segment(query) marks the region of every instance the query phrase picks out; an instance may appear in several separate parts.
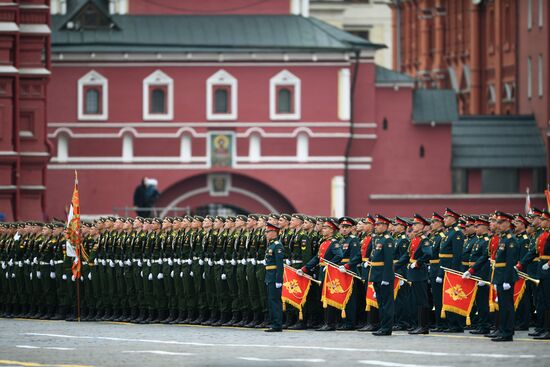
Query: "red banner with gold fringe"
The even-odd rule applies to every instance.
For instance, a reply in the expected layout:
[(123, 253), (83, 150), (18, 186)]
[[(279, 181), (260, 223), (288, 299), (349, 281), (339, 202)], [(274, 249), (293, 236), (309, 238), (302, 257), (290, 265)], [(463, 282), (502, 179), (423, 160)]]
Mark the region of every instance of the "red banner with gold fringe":
[(441, 317), (445, 319), (445, 312), (447, 311), (455, 313), (466, 317), (466, 324), (470, 326), (470, 314), (475, 298), (477, 291), (477, 280), (469, 279), (463, 279), (461, 275), (451, 273), (446, 271), (444, 276), (442, 308)]
[[(366, 311), (370, 311), (370, 307), (379, 308), (374, 289), (373, 282), (368, 282), (368, 285), (366, 293)], [(395, 277), (394, 284), (394, 300), (396, 299), (398, 292), (400, 288), (400, 282), (401, 280), (399, 278)]]
[(288, 303), (299, 310), (299, 319), (302, 320), (303, 316), (302, 308), (306, 301), (311, 284), (311, 280), (301, 276), (296, 273), (296, 270), (285, 266), (283, 276), (283, 281), (282, 296), (283, 306), (286, 311), (286, 304)]
[(517, 310), (517, 309), (525, 291), (526, 285), (526, 279), (521, 277), (515, 282), (514, 287), (514, 309)]
[(345, 309), (347, 302), (348, 302), (353, 290), (353, 276), (345, 272), (341, 272), (337, 267), (327, 264), (325, 270), (325, 276), (323, 284), (322, 295), (321, 301), (323, 302), (323, 307), (325, 308), (329, 305), (341, 310), (342, 310), (342, 318), (346, 317)]

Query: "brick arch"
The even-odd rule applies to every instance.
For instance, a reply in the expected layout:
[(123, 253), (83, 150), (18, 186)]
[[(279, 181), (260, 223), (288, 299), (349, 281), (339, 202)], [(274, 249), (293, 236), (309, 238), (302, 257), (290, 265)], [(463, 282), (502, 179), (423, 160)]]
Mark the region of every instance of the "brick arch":
[(251, 213), (267, 213), (271, 212), (282, 213), (291, 213), (296, 211), (294, 205), (282, 194), (264, 182), (248, 176), (240, 174), (231, 174), (231, 188), (227, 196), (211, 196), (208, 187), (208, 174), (202, 174), (183, 179), (177, 182), (163, 191), (157, 201), (156, 206), (169, 208), (174, 207), (190, 207), (192, 211), (195, 208), (206, 205), (210, 203), (233, 205), (241, 208)]

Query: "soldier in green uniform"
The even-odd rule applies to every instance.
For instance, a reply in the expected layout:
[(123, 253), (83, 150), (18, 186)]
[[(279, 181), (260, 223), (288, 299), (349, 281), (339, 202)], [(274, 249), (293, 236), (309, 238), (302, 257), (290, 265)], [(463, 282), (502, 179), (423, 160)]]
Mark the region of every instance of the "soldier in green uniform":
[(181, 324), (187, 317), (187, 306), (185, 301), (185, 297), (183, 275), (183, 258), (182, 253), (183, 247), (184, 231), (182, 230), (183, 226), (183, 218), (179, 217), (174, 217), (172, 220), (172, 233), (173, 263), (171, 273), (170, 275), (173, 281), (174, 291), (174, 317), (167, 323), (174, 324)]
[(431, 231), (429, 237), (432, 248), (432, 257), (430, 261), (429, 274), (429, 278), (431, 286), (432, 296), (434, 307), (434, 313), (435, 327), (429, 331), (440, 332), (448, 328), (447, 320), (441, 318), (442, 300), (442, 283), (437, 282), (436, 280), (439, 275), (440, 267), (440, 262), (439, 253), (441, 241), (445, 238), (444, 227), (443, 223), (444, 219), (441, 215), (434, 211), (431, 218), (431, 226), (430, 224)]
[[(514, 217), (514, 233), (518, 242), (519, 252), (519, 257), (518, 261), (522, 259), (529, 251), (530, 247), (530, 240), (527, 232), (527, 228), (530, 224), (527, 218), (518, 213)], [(515, 316), (515, 329), (525, 331), (529, 330), (529, 325), (531, 317), (531, 307), (532, 303), (530, 298), (530, 293), (526, 294), (525, 290), (523, 296), (517, 308)], [(526, 282), (526, 289), (528, 282)]]
[(160, 323), (168, 324), (177, 318), (177, 302), (174, 281), (175, 277), (174, 266), (175, 253), (174, 242), (177, 234), (173, 227), (174, 223), (174, 219), (171, 217), (165, 217), (162, 222), (162, 229), (164, 237), (162, 244), (162, 279), (166, 301), (166, 306), (167, 310), (160, 319)]
[(221, 326), (231, 326), (239, 324), (242, 320), (243, 316), (241, 312), (238, 290), (237, 275), (238, 255), (237, 251), (240, 234), (240, 230), (235, 229), (236, 218), (232, 216), (228, 216), (225, 221), (225, 230), (227, 234), (227, 238), (224, 245), (224, 272), (226, 276), (226, 280), (229, 300), (230, 300), (230, 308), (232, 312), (232, 318)]
[[(308, 216), (304, 216), (304, 221), (302, 227), (304, 234), (301, 238), (300, 246), (301, 250), (300, 254), (303, 264), (307, 264), (313, 257), (317, 253), (321, 236), (319, 232), (314, 229), (318, 220), (314, 217)], [(322, 305), (320, 301), (321, 297), (321, 291), (320, 287), (316, 285), (311, 285), (303, 311), (304, 317), (306, 321), (306, 328), (311, 328), (313, 329), (321, 327)]]
[(191, 275), (192, 271), (193, 257), (193, 239), (195, 231), (192, 227), (193, 217), (187, 214), (183, 219), (181, 224), (183, 233), (181, 235), (182, 247), (181, 252), (182, 266), (183, 290), (184, 293), (182, 301), (185, 305), (187, 312), (187, 317), (181, 322), (185, 324), (190, 323), (198, 317), (197, 304), (197, 299), (193, 279)]
[[(416, 308), (409, 284), (401, 280), (400, 283), (400, 288), (395, 301), (395, 324), (392, 330), (403, 330), (414, 329), (413, 325), (415, 324), (414, 315), (413, 313)], [(393, 223), (393, 235), (395, 243), (395, 248), (394, 259), (396, 263), (394, 267), (395, 272), (405, 278), (407, 277), (407, 272), (408, 260), (405, 262), (399, 262), (399, 259), (408, 254), (410, 243), (410, 241), (406, 231), (409, 227), (408, 221), (400, 217), (396, 217)]]
[[(326, 218), (322, 226), (322, 233), (323, 239), (320, 245), (317, 253), (307, 264), (297, 271), (298, 275), (303, 275), (303, 273), (307, 273), (312, 274), (317, 268), (317, 279), (324, 280), (324, 275), (326, 264), (325, 259), (338, 265), (343, 256), (342, 250), (339, 242), (335, 237), (339, 227), (338, 221), (334, 218)], [(316, 330), (319, 331), (331, 331), (335, 330), (336, 315), (332, 307), (326, 307), (324, 315), (324, 325)]]
[(255, 254), (257, 266), (256, 267), (256, 277), (259, 295), (260, 311), (260, 319), (255, 327), (258, 328), (266, 328), (269, 324), (269, 314), (267, 300), (267, 290), (265, 286), (265, 264), (266, 266), (265, 255), (267, 250), (268, 242), (264, 232), (268, 217), (264, 215), (259, 215), (254, 233), (256, 249)]
[(196, 319), (191, 322), (191, 324), (198, 325), (207, 320), (207, 305), (205, 297), (205, 288), (203, 276), (204, 268), (204, 251), (205, 231), (201, 228), (204, 220), (203, 216), (194, 216), (191, 224), (193, 231), (191, 236), (192, 260), (190, 275), (193, 279), (195, 295), (197, 301), (198, 315)]
[(380, 321), (380, 329), (372, 333), (376, 336), (383, 336), (392, 334), (394, 318), (394, 307), (393, 284), (395, 276), (393, 268), (393, 261), (395, 249), (394, 241), (388, 231), (390, 220), (381, 215), (376, 215), (375, 230), (377, 235), (374, 239), (372, 250), (369, 263), (370, 268), (369, 281), (372, 281), (379, 307)]
[(230, 238), (228, 237), (229, 232), (225, 227), (226, 219), (222, 216), (216, 216), (214, 220), (213, 227), (218, 234), (216, 238), (215, 248), (212, 257), (214, 265), (215, 306), (219, 316), (217, 321), (213, 322), (211, 326), (221, 326), (229, 321), (231, 317), (231, 300), (229, 297), (229, 292), (227, 279), (227, 275), (225, 269), (227, 255), (225, 253)]
[(250, 308), (250, 301), (248, 295), (248, 284), (246, 278), (247, 255), (246, 251), (251, 235), (245, 228), (247, 217), (243, 215), (237, 215), (235, 222), (235, 231), (239, 233), (238, 239), (236, 240), (235, 257), (237, 262), (236, 271), (237, 291), (237, 295), (239, 303), (239, 310), (242, 316), (241, 321), (234, 326), (243, 327), (251, 321)]
[(259, 298), (259, 294), (258, 283), (256, 278), (257, 250), (258, 243), (260, 239), (257, 235), (256, 230), (257, 222), (259, 218), (257, 214), (250, 214), (247, 219), (246, 226), (246, 230), (247, 236), (245, 249), (246, 265), (246, 277), (249, 305), (253, 315), (249, 322), (243, 326), (250, 328), (253, 328), (261, 322), (261, 304)]
[(513, 298), (514, 290), (514, 284), (518, 277), (517, 272), (514, 267), (519, 256), (519, 250), (515, 236), (511, 232), (511, 224), (513, 217), (507, 213), (501, 212), (496, 213), (497, 224), (500, 230), (500, 239), (493, 266), (494, 271), (491, 283), (496, 286), (499, 309), (499, 326), (498, 335), (490, 340), (497, 342), (508, 341), (513, 341), (514, 329), (514, 302)]
[[(356, 225), (356, 221), (350, 217), (341, 217), (339, 220), (339, 232), (342, 237), (340, 243), (342, 248), (343, 256), (340, 262), (339, 271), (344, 272), (349, 271), (355, 273), (357, 272), (357, 267), (361, 262), (361, 254), (359, 241), (357, 237), (352, 234), (352, 230)], [(345, 312), (347, 316), (337, 330), (354, 330), (356, 326), (356, 311), (358, 292), (358, 286), (354, 284), (357, 282), (354, 280), (353, 290), (346, 306)]]
[[(486, 281), (490, 281), (490, 273), (491, 273), (489, 257), (489, 224), (488, 217), (484, 216), (479, 216), (476, 220), (475, 226), (476, 228), (476, 240), (472, 248), (469, 261), (470, 265), (468, 269), (463, 275), (463, 278), (469, 278), (472, 273), (478, 277)], [(490, 320), (489, 303), (489, 288), (485, 283), (480, 281), (478, 284), (475, 303), (477, 308), (478, 320), (476, 329), (470, 331), (471, 334), (480, 335), (484, 335), (489, 333), (491, 324)]]
[(273, 224), (267, 224), (265, 234), (268, 241), (268, 245), (265, 257), (265, 283), (267, 287), (268, 301), (268, 308), (270, 316), (270, 328), (265, 332), (282, 332), (282, 300), (281, 300), (283, 280), (283, 267), (284, 249), (282, 245), (277, 239), (279, 228)]
[(215, 218), (209, 215), (204, 217), (203, 226), (203, 230), (205, 231), (204, 244), (204, 268), (203, 272), (204, 284), (204, 291), (207, 313), (206, 320), (200, 324), (209, 326), (215, 323), (219, 320), (219, 315), (217, 301), (216, 288), (215, 284), (216, 280), (215, 278), (214, 259), (219, 233), (219, 228), (217, 229), (213, 228)]

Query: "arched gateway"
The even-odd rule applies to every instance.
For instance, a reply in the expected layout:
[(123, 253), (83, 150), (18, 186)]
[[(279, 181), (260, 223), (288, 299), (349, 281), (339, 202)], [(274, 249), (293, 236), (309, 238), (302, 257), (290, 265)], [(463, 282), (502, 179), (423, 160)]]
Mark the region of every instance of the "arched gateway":
[(245, 175), (230, 173), (212, 173), (193, 176), (179, 181), (163, 191), (157, 202), (157, 206), (167, 208), (161, 213), (162, 217), (174, 207), (189, 207), (193, 213), (197, 208), (205, 207), (210, 204), (219, 204), (239, 208), (249, 213), (292, 213), (296, 211), (293, 205), (282, 194), (263, 182)]

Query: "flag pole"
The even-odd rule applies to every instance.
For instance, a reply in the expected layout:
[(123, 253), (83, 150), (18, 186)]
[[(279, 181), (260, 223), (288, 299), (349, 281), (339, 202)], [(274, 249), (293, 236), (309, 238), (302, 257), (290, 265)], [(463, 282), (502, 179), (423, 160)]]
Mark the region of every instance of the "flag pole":
[[(303, 277), (319, 285), (321, 285), (322, 282), (317, 280), (310, 276), (304, 273), (305, 274), (301, 275)], [(295, 269), (285, 264), (284, 263), (284, 268), (286, 268), (296, 273), (297, 271), (297, 269)]]

